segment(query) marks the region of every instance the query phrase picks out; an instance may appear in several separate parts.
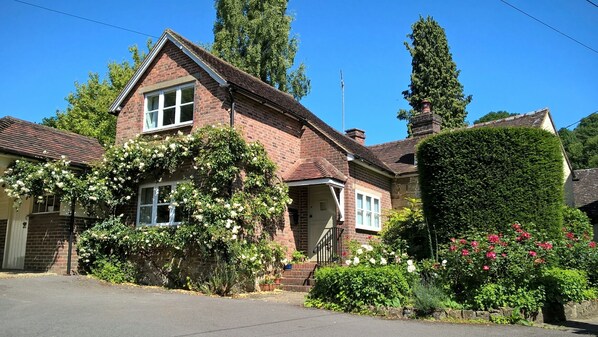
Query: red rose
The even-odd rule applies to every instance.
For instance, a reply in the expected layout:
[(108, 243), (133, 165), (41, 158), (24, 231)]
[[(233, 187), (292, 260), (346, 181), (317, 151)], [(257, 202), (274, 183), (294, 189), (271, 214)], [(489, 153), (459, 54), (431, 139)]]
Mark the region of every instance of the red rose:
[(462, 253), (462, 256), (467, 256), (469, 255), (469, 251), (467, 249), (463, 249), (461, 253)]
[(484, 271), (488, 271), (490, 269), (489, 266), (485, 265), (484, 264), (483, 269)]

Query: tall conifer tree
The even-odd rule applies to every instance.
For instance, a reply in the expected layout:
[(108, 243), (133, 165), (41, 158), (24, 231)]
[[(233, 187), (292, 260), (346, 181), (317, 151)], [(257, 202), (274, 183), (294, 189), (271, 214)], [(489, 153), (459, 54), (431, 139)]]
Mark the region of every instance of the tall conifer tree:
[(431, 17), (424, 18), (420, 16), (419, 20), (412, 25), (412, 33), (407, 36), (412, 43), (405, 42), (405, 46), (412, 56), (412, 64), (411, 83), (408, 90), (402, 92), (405, 99), (409, 102), (411, 110), (400, 109), (397, 117), (402, 120), (408, 120), (412, 117), (418, 115), (422, 109), (422, 101), (427, 99), (431, 102), (433, 112), (443, 117), (442, 128), (457, 128), (465, 125), (466, 107), (472, 100), (472, 96), (463, 96), (463, 85), (459, 82), (458, 77), (460, 72), (452, 59), (444, 29)]
[(300, 64), (294, 71), (289, 71), (293, 65), (299, 42), (295, 36), (290, 37), (290, 30), (293, 17), (286, 14), (288, 0), (215, 0), (216, 20), (214, 26), (214, 43), (212, 49), (213, 53), (241, 69), (259, 78), (263, 81), (283, 91), (290, 93), (299, 100), (310, 92), (310, 80), (306, 77), (304, 64)]

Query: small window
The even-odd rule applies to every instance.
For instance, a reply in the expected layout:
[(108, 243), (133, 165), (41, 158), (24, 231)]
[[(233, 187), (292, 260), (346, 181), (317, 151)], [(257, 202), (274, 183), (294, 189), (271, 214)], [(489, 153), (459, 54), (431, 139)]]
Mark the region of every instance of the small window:
[(357, 191), (356, 194), (356, 228), (375, 231), (379, 231), (381, 228), (381, 209), (380, 198)]
[(192, 123), (193, 119), (194, 103), (194, 86), (188, 84), (182, 86), (174, 87), (151, 93), (145, 95), (145, 106), (144, 131), (147, 131)]
[(138, 225), (143, 226), (166, 225), (178, 225), (181, 220), (180, 210), (173, 206), (170, 197), (176, 186), (175, 182), (170, 183), (164, 183), (147, 185), (141, 186), (139, 194), (138, 213)]
[(48, 195), (46, 196), (38, 197), (36, 201), (33, 206), (33, 210), (32, 213), (41, 213), (60, 212), (60, 201), (58, 197), (53, 195)]

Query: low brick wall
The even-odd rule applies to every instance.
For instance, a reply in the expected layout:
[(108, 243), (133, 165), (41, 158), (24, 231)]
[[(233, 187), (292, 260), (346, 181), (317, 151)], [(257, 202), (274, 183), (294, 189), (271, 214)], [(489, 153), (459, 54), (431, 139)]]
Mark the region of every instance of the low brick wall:
[[(527, 317), (528, 320), (535, 323), (548, 323), (566, 321), (594, 317), (598, 316), (598, 300), (590, 300), (592, 301), (572, 302), (562, 305), (556, 305), (544, 307), (543, 310), (532, 317)], [(430, 315), (437, 320), (449, 319), (466, 320), (477, 320), (492, 321), (501, 317), (511, 317), (514, 309), (507, 308), (486, 311), (463, 310), (453, 309), (443, 309), (437, 310)], [(386, 308), (384, 307), (370, 307), (371, 311), (377, 315), (392, 319), (411, 318), (417, 317), (417, 313), (415, 309), (411, 307)]]

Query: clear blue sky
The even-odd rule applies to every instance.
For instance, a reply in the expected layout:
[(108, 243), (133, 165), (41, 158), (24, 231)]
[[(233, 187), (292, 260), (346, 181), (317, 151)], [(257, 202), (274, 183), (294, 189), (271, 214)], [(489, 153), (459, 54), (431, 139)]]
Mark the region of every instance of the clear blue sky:
[[(460, 80), (473, 99), (468, 108), (470, 122), (490, 111), (502, 110), (521, 113), (549, 107), (558, 128), (566, 126), (598, 110), (598, 54), (568, 39), (497, 0), (436, 1), (374, 1), (340, 0), (330, 1), (290, 0), (289, 10), (296, 18), (291, 28), (301, 39), (296, 62), (305, 62), (313, 91), (301, 102), (321, 118), (337, 129), (341, 129), (341, 97), (339, 71), (343, 70), (345, 81), (346, 128), (358, 127), (366, 131), (366, 144), (374, 144), (406, 137), (406, 123), (395, 118), (397, 110), (409, 106), (400, 93), (408, 87), (412, 61), (403, 44), (418, 16), (433, 16), (446, 31), (453, 58), (461, 71)], [(1, 70), (0, 114), (37, 122), (66, 107), (65, 97), (74, 90), (74, 81), (85, 82), (90, 71), (105, 75), (107, 62), (129, 60), (128, 46), (135, 44), (144, 47), (147, 37), (41, 9), (10, 0), (0, 3), (0, 33), (3, 43), (0, 65)], [(193, 41), (207, 43), (213, 40), (212, 28), (215, 17), (213, 1), (124, 1), (24, 0), (38, 5), (158, 36), (168, 27)], [(539, 1), (507, 0), (512, 4), (598, 51), (598, 8), (586, 0), (553, 0)]]

